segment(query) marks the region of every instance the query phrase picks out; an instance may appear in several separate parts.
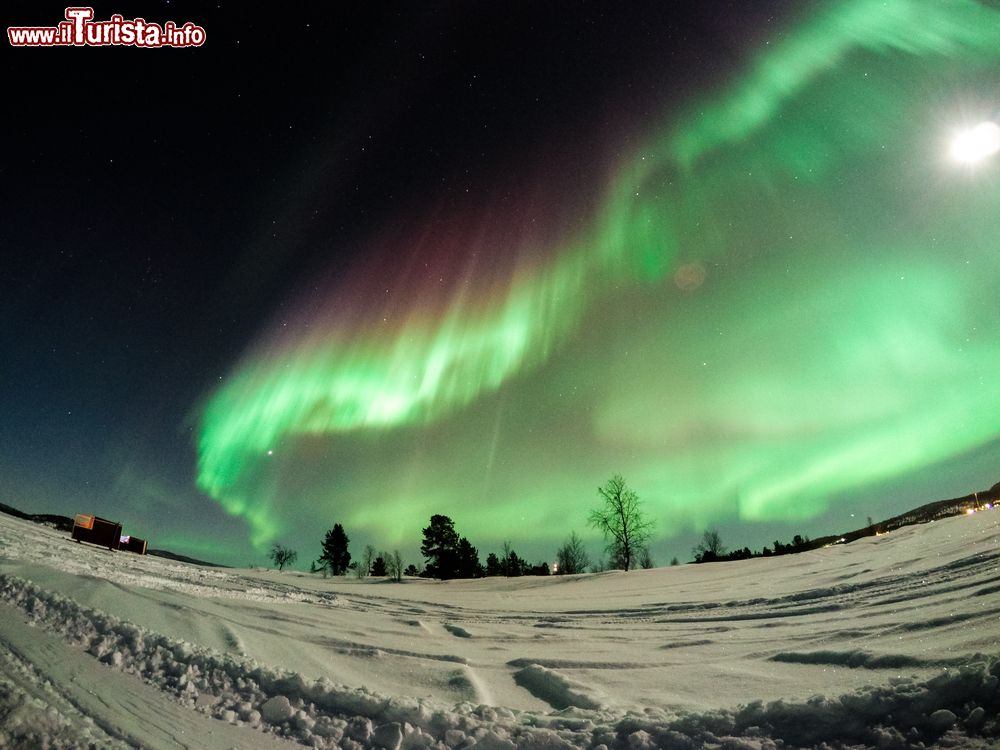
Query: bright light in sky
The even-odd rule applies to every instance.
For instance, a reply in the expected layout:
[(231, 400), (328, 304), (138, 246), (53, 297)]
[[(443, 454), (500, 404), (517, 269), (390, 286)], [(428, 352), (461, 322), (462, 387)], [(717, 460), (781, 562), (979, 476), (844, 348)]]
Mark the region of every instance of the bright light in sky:
[(952, 159), (967, 164), (977, 164), (1000, 152), (1000, 125), (991, 121), (985, 121), (971, 128), (962, 131), (953, 139), (950, 151)]

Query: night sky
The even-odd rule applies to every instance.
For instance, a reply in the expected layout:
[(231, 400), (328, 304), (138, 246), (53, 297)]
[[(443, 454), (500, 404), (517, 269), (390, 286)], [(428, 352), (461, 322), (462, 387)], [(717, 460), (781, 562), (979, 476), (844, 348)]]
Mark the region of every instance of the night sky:
[[(596, 557), (600, 542), (584, 523), (602, 482), (621, 472), (656, 522), (653, 559), (687, 558), (693, 541), (710, 525), (736, 547), (850, 529), (924, 503), (986, 488), (1000, 480), (1000, 157), (993, 147), (1000, 115), (1000, 4), (983, 0), (852, 0), (848, 2), (325, 2), (255, 9), (244, 3), (131, 3), (94, 5), (97, 21), (115, 14), (204, 26), (208, 41), (197, 49), (72, 48), (2, 50), (5, 110), (0, 178), (0, 501), (27, 511), (110, 516), (157, 547), (232, 564), (261, 563), (274, 540), (299, 548), (301, 566), (317, 555), (323, 531), (341, 521), (357, 553), (367, 542), (417, 563), (420, 531), (434, 512), (448, 514), (484, 555), (508, 540), (528, 559), (549, 559), (571, 529), (583, 533)], [(45, 2), (4, 6), (3, 25), (56, 25), (66, 6)], [(972, 147), (954, 141), (978, 124)]]

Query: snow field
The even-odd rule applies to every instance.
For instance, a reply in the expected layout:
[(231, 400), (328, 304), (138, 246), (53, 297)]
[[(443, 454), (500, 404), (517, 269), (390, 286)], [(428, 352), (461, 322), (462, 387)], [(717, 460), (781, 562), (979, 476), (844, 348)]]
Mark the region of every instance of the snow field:
[[(44, 536), (52, 533), (0, 522), (0, 599), (38, 630), (58, 634), (66, 647), (84, 651), (111, 670), (138, 676), (167, 700), (245, 731), (247, 748), (261, 732), (317, 748), (647, 748), (690, 749), (995, 747), (1000, 736), (1000, 684), (997, 521), (953, 519), (849, 549), (835, 549), (784, 561), (792, 573), (765, 597), (736, 598), (741, 563), (572, 579), (380, 587), (343, 585), (343, 594), (309, 589), (323, 584), (302, 576), (280, 579), (235, 571), (210, 571), (146, 558), (130, 572), (131, 557), (107, 555), (100, 558), (118, 581), (160, 592), (228, 601), (253, 590), (253, 600), (273, 605), (348, 610), (362, 601), (367, 623), (382, 610), (412, 630), (467, 644), (466, 655), (431, 654), (473, 696), (500, 690), (494, 672), (483, 667), (476, 643), (507, 644), (522, 655), (503, 662), (514, 684), (548, 708), (530, 710), (476, 701), (449, 703), (437, 697), (416, 697), (425, 685), (413, 682), (413, 695), (391, 694), (297, 671), (244, 653), (254, 641), (236, 626), (226, 628), (225, 651), (166, 635), (7, 571), (17, 559), (59, 564)], [(115, 747), (115, 738), (102, 729), (102, 716), (86, 716), (17, 653), (19, 644), (12, 641), (0, 662), (0, 746)], [(646, 640), (649, 631), (671, 635), (657, 647), (664, 659), (691, 649), (701, 657), (719, 649), (718, 634), (760, 627), (782, 635), (766, 650), (755, 633), (732, 658), (799, 678), (793, 695), (718, 705), (724, 697), (707, 695), (697, 681), (698, 663), (671, 660), (656, 668)], [(419, 648), (404, 649), (391, 629), (375, 626), (367, 644), (335, 640), (341, 651), (367, 647), (392, 666), (427, 657)], [(625, 708), (609, 700), (615, 680), (630, 678), (654, 699)], [(695, 683), (695, 698), (680, 706), (654, 697), (675, 690), (656, 681), (672, 670), (674, 684)], [(521, 642), (515, 624), (526, 617), (535, 633), (570, 631), (564, 639)], [(494, 606), (499, 586), (524, 601), (506, 606), (507, 618)], [(579, 638), (596, 638), (602, 653), (572, 647)], [(66, 545), (61, 554), (93, 559), (86, 547)], [(844, 692), (845, 675), (871, 684)], [(599, 610), (567, 608), (568, 602), (607, 604)], [(829, 685), (815, 682), (816, 670), (831, 669)], [(419, 610), (419, 618), (399, 619), (405, 610)], [(81, 558), (65, 564), (77, 576)], [(581, 634), (585, 627), (597, 628), (598, 636)], [(492, 600), (493, 610), (475, 609)]]

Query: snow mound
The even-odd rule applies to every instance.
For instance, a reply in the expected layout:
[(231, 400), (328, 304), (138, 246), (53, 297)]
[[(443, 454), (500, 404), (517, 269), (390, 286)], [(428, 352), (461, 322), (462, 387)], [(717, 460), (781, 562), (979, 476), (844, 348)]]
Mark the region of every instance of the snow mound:
[(779, 652), (769, 658), (773, 661), (791, 663), (845, 666), (851, 668), (882, 669), (897, 669), (901, 668), (958, 666), (970, 661), (983, 658), (981, 653), (969, 658), (958, 657), (929, 659), (899, 654), (885, 654), (877, 655), (858, 650), (842, 651), (821, 650), (810, 652)]
[(557, 709), (573, 707), (588, 709), (601, 709), (601, 703), (593, 697), (587, 687), (570, 679), (555, 671), (537, 664), (532, 664), (514, 673), (514, 678), (516, 683)]

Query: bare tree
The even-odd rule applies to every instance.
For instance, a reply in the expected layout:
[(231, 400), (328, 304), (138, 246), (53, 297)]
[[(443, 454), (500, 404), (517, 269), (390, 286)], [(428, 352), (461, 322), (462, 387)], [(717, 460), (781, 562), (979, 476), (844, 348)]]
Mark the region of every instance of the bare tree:
[(376, 549), (370, 544), (365, 547), (361, 560), (358, 563), (355, 569), (355, 574), (358, 579), (364, 578), (370, 574), (374, 562), (377, 556)]
[(608, 544), (606, 548), (612, 560), (618, 561), (622, 568), (627, 571), (631, 568), (637, 554), (651, 537), (653, 523), (641, 509), (641, 502), (635, 492), (627, 487), (626, 483), (621, 475), (616, 474), (597, 490), (604, 501), (603, 507), (591, 511), (588, 520), (589, 524), (602, 532)]
[(396, 550), (392, 553), (382, 552), (380, 556), (386, 561), (387, 576), (395, 582), (402, 582), (404, 567), (400, 551)]
[(719, 559), (726, 553), (726, 549), (722, 542), (721, 536), (717, 530), (713, 529), (708, 529), (703, 534), (701, 541), (692, 549), (697, 562), (711, 562)]
[(590, 564), (590, 560), (583, 546), (582, 540), (573, 530), (570, 536), (557, 552), (557, 574), (575, 574), (585, 572)]
[(647, 546), (643, 546), (639, 555), (639, 566), (643, 569), (651, 569), (655, 567), (655, 564), (651, 556), (650, 550)]
[(280, 544), (274, 544), (270, 553), (269, 557), (278, 568), (280, 572), (285, 565), (293, 563), (297, 558), (297, 552)]

